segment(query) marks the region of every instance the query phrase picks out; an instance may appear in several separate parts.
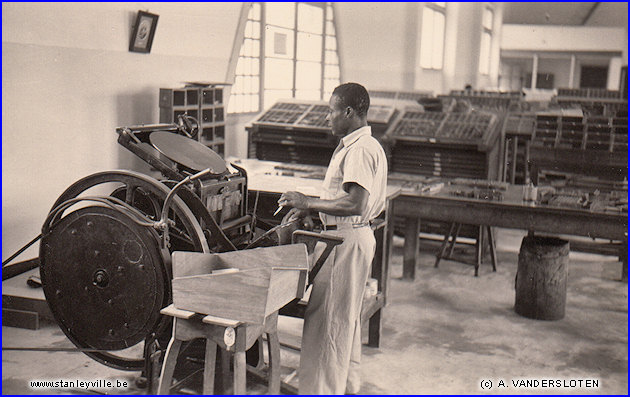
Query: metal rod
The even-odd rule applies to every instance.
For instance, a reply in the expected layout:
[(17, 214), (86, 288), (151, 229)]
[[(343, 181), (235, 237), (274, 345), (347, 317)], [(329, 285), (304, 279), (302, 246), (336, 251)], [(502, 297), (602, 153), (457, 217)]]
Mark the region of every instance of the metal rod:
[(36, 351), (59, 352), (110, 352), (113, 350), (108, 350), (89, 348), (74, 348), (70, 347), (66, 348), (44, 347), (4, 347), (3, 345), (2, 350), (5, 351)]
[(178, 183), (175, 187), (173, 187), (169, 193), (168, 193), (163, 205), (160, 221), (156, 223), (162, 227), (167, 226), (166, 220), (168, 216), (168, 210), (170, 203), (176, 192), (178, 190), (185, 184), (189, 182), (199, 178), (207, 174), (211, 173), (212, 170), (208, 168), (196, 174), (186, 178)]
[(589, 10), (587, 14), (582, 21), (581, 25), (586, 25), (587, 22), (593, 14), (600, 4), (600, 2), (595, 2), (591, 8)]
[(32, 240), (7, 259), (6, 260), (2, 262), (2, 266), (4, 267), (23, 252), (32, 245), (39, 240), (42, 236), (42, 234), (40, 234)]

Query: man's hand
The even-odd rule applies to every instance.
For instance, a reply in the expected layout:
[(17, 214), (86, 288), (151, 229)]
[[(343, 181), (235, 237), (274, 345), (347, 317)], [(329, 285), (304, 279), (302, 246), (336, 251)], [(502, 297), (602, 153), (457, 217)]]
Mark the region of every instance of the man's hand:
[(292, 191), (283, 193), (278, 201), (278, 205), (291, 207), (294, 209), (305, 210), (309, 210), (309, 198), (303, 194), (298, 192)]
[(291, 210), (286, 214), (282, 220), (282, 224), (284, 224), (297, 220), (302, 221), (309, 215), (309, 211), (307, 210), (302, 210), (295, 208), (291, 208)]
[(324, 199), (312, 197), (308, 197), (301, 193), (293, 191), (290, 191), (283, 194), (278, 201), (278, 206), (284, 206), (316, 213), (319, 212), (335, 216), (344, 216), (361, 215), (365, 210), (369, 196), (369, 194), (367, 190), (355, 182), (348, 182), (346, 190), (347, 194), (335, 199)]

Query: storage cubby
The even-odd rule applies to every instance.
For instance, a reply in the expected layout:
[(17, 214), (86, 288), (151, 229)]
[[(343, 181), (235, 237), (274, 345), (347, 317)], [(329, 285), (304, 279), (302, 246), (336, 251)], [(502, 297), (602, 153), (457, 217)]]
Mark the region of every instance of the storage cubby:
[(160, 123), (177, 123), (178, 116), (186, 114), (196, 119), (199, 124), (199, 131), (198, 140), (224, 157), (225, 137), (225, 118), (223, 89), (225, 84), (221, 83), (212, 83), (210, 84), (196, 84), (177, 89), (161, 88), (159, 100), (160, 112)]

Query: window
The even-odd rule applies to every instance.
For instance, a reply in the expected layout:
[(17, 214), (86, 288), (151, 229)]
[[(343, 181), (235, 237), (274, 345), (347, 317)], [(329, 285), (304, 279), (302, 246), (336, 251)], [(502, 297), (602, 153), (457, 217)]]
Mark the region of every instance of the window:
[(482, 34), (481, 38), (480, 49), (479, 72), (484, 75), (488, 75), (490, 70), (491, 51), (492, 35), (492, 30), (494, 14), (491, 8), (485, 8), (484, 10), (482, 22)]
[(443, 66), (444, 45), (445, 37), (445, 24), (446, 2), (433, 2), (428, 4), (423, 8), (420, 53), (420, 66), (425, 69), (430, 69), (441, 70)]
[(259, 109), (260, 77), (261, 18), (261, 5), (258, 3), (253, 3), (250, 8), (245, 26), (244, 39), (240, 51), (236, 67), (234, 84), (231, 90), (228, 107), (228, 113), (254, 112)]
[(252, 3), (246, 24), (244, 38), (237, 63), (234, 83), (228, 106), (228, 113), (255, 112), (273, 105), (278, 99), (293, 98), (308, 100), (326, 100), (340, 81), (339, 61), (332, 3), (308, 3), (270, 2), (268, 3)]

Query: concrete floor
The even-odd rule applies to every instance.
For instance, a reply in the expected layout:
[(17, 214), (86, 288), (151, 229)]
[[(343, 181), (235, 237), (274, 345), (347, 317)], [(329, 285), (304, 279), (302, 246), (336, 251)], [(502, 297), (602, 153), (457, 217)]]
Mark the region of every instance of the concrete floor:
[[(514, 311), (514, 281), (522, 232), (499, 229), (496, 233), (499, 265), (495, 274), (488, 263), (482, 265), (479, 277), (473, 277), (473, 266), (443, 259), (438, 269), (433, 268), (436, 243), (423, 243), (415, 281), (402, 281), (402, 239), (395, 238), (388, 304), (385, 310), (381, 346), (377, 349), (364, 346), (362, 369), (363, 383), (361, 394), (628, 394), (628, 350), (627, 283), (618, 281), (622, 266), (615, 257), (571, 252), (565, 318), (557, 321), (538, 321), (519, 316)], [(2, 351), (2, 394), (142, 394), (133, 382), (138, 373), (117, 371), (100, 364), (80, 353)], [(49, 324), (36, 331), (3, 327), (2, 346), (72, 346), (55, 324)], [(84, 390), (76, 389), (31, 389), (29, 380), (50, 380), (96, 380), (127, 381), (131, 387)], [(596, 380), (598, 388), (565, 388), (517, 387), (512, 383), (524, 380), (551, 380), (576, 384), (580, 380)], [(302, 320), (285, 318), (281, 320), (281, 340), (297, 342)], [(288, 375), (298, 362), (297, 352), (282, 349), (283, 376)], [(251, 394), (264, 394), (264, 386), (252, 383)], [(481, 389), (482, 381), (492, 381), (492, 389)], [(472, 249), (466, 248), (460, 253), (473, 255)], [(506, 387), (498, 386), (502, 380)]]

